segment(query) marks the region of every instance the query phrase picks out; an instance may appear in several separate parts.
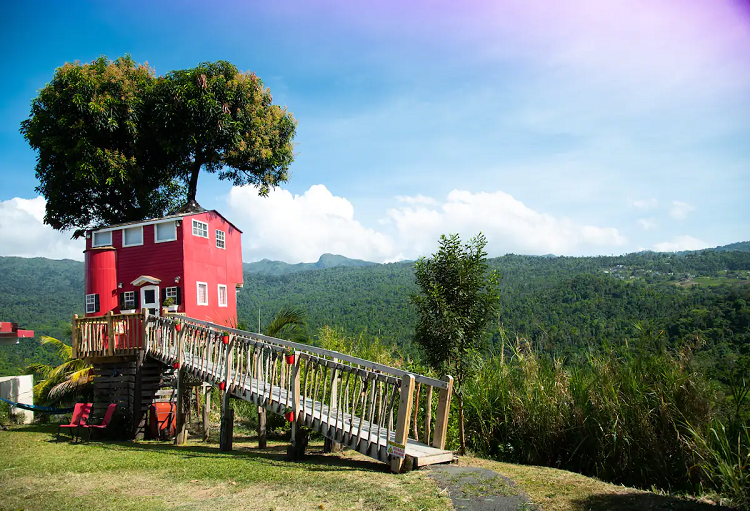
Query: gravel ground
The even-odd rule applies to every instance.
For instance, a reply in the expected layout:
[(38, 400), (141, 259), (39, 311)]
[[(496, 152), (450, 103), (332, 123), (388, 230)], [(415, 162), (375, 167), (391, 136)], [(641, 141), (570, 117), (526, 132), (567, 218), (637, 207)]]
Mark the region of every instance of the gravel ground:
[(473, 511), (485, 510), (490, 511), (542, 511), (539, 507), (533, 504), (525, 493), (517, 487), (512, 480), (491, 470), (477, 467), (461, 467), (453, 465), (436, 465), (428, 468), (428, 473), (449, 496), (455, 509)]

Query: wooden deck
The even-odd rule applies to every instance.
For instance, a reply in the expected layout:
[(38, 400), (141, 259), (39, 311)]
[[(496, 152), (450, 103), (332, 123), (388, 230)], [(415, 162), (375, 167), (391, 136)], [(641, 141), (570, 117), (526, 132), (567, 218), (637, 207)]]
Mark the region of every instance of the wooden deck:
[[(223, 390), (227, 405), (229, 397), (246, 400), (277, 414), (293, 413), (296, 426), (306, 426), (335, 442), (390, 465), (395, 473), (404, 469), (404, 459), (388, 453), (388, 442), (404, 445), (406, 466), (412, 468), (453, 461), (453, 453), (444, 449), (453, 379), (449, 376), (441, 380), (411, 373), (347, 355), (187, 318), (161, 317), (135, 315), (141, 319), (137, 326), (133, 318), (112, 318), (90, 322), (100, 327), (83, 324), (74, 329), (74, 348), (79, 356), (117, 356), (118, 346), (129, 353), (135, 350), (145, 350), (146, 355), (179, 369), (178, 374), (190, 374)], [(115, 343), (107, 343), (106, 336), (100, 341), (90, 338), (103, 325), (124, 325), (140, 330), (124, 339), (115, 339)], [(294, 354), (293, 362), (286, 357), (290, 352)], [(124, 332), (120, 326), (114, 331)], [(179, 320), (180, 330), (175, 329)]]

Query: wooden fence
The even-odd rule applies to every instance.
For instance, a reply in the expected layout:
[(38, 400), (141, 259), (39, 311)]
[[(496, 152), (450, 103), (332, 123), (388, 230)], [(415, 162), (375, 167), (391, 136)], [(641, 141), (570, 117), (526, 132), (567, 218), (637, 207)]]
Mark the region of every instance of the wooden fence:
[[(153, 316), (144, 314), (109, 315), (98, 318), (74, 319), (74, 353), (79, 357), (126, 355), (144, 349), (147, 355), (213, 384), (234, 396), (254, 403), (278, 414), (293, 413), (296, 422), (314, 429), (333, 441), (347, 446), (379, 460), (391, 463), (395, 471), (403, 461), (388, 455), (388, 441), (410, 446), (424, 460), (433, 454), (434, 449), (444, 450), (453, 380), (449, 375), (439, 380), (337, 352), (222, 326), (186, 317)], [(112, 331), (116, 342), (108, 342)]]

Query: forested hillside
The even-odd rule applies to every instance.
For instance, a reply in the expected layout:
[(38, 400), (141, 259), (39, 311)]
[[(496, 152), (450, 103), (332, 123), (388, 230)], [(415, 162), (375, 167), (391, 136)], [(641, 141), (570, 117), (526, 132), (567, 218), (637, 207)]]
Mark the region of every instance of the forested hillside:
[[(590, 344), (620, 343), (640, 337), (636, 325), (663, 333), (660, 341), (670, 343), (698, 335), (704, 345), (700, 359), (716, 377), (742, 366), (750, 368), (750, 251), (709, 250), (684, 254), (640, 253), (614, 257), (544, 257), (509, 255), (489, 260), (502, 273), (499, 323), (508, 335), (525, 337), (540, 349), (571, 356)], [(239, 295), (238, 316), (255, 330), (259, 315), (264, 326), (282, 306), (295, 306), (306, 312), (311, 341), (321, 325), (339, 326), (352, 335), (376, 336), (416, 356), (411, 343), (415, 318), (408, 297), (415, 289), (413, 263), (374, 264), (323, 256), (319, 265), (348, 264), (344, 266), (299, 271), (297, 266), (267, 261), (245, 273), (245, 285)], [(83, 264), (79, 262), (0, 257), (0, 318), (15, 321), (37, 332), (68, 340), (66, 328), (73, 313), (81, 313), (83, 296)], [(51, 361), (55, 355), (39, 347), (37, 340), (25, 340), (20, 345), (0, 348), (0, 373), (9, 374), (31, 361)]]

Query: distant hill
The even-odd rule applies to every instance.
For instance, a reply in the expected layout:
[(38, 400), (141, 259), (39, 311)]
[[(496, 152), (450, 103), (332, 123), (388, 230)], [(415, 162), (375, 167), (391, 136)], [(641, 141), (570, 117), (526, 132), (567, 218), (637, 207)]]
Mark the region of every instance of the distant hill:
[[(668, 332), (670, 340), (684, 338), (698, 327), (718, 351), (750, 343), (750, 283), (750, 251), (744, 250), (750, 243), (745, 242), (682, 255), (651, 252), (613, 256), (585, 257), (507, 255), (489, 260), (489, 265), (502, 273), (500, 319), (510, 338), (525, 337), (540, 346), (571, 354), (584, 345), (633, 337), (635, 322), (651, 322)], [(297, 307), (306, 312), (311, 340), (322, 325), (341, 327), (350, 335), (375, 336), (409, 350), (416, 318), (408, 296), (417, 290), (413, 262), (378, 264), (324, 253), (316, 263), (291, 264), (267, 260), (245, 264), (244, 286), (238, 297), (238, 318), (256, 326), (259, 312), (262, 325), (267, 325), (280, 307)], [(36, 332), (36, 339), (22, 340), (20, 345), (0, 347), (0, 375), (13, 374), (28, 363), (56, 361), (57, 354), (38, 345), (40, 335), (50, 335), (69, 342), (68, 328), (72, 314), (83, 314), (84, 264), (78, 261), (0, 257), (0, 320), (13, 321)]]
[(711, 249), (711, 250), (719, 252), (733, 251), (737, 251), (750, 252), (750, 241), (745, 241), (743, 242), (738, 242), (727, 245), (721, 246)]
[(314, 263), (303, 263), (291, 264), (280, 261), (273, 261), (266, 259), (260, 261), (248, 263), (243, 263), (243, 268), (246, 273), (275, 276), (284, 275), (297, 272), (315, 270), (338, 267), (362, 267), (375, 265), (376, 263), (355, 259), (351, 259), (343, 256), (327, 253), (320, 256), (319, 260)]

